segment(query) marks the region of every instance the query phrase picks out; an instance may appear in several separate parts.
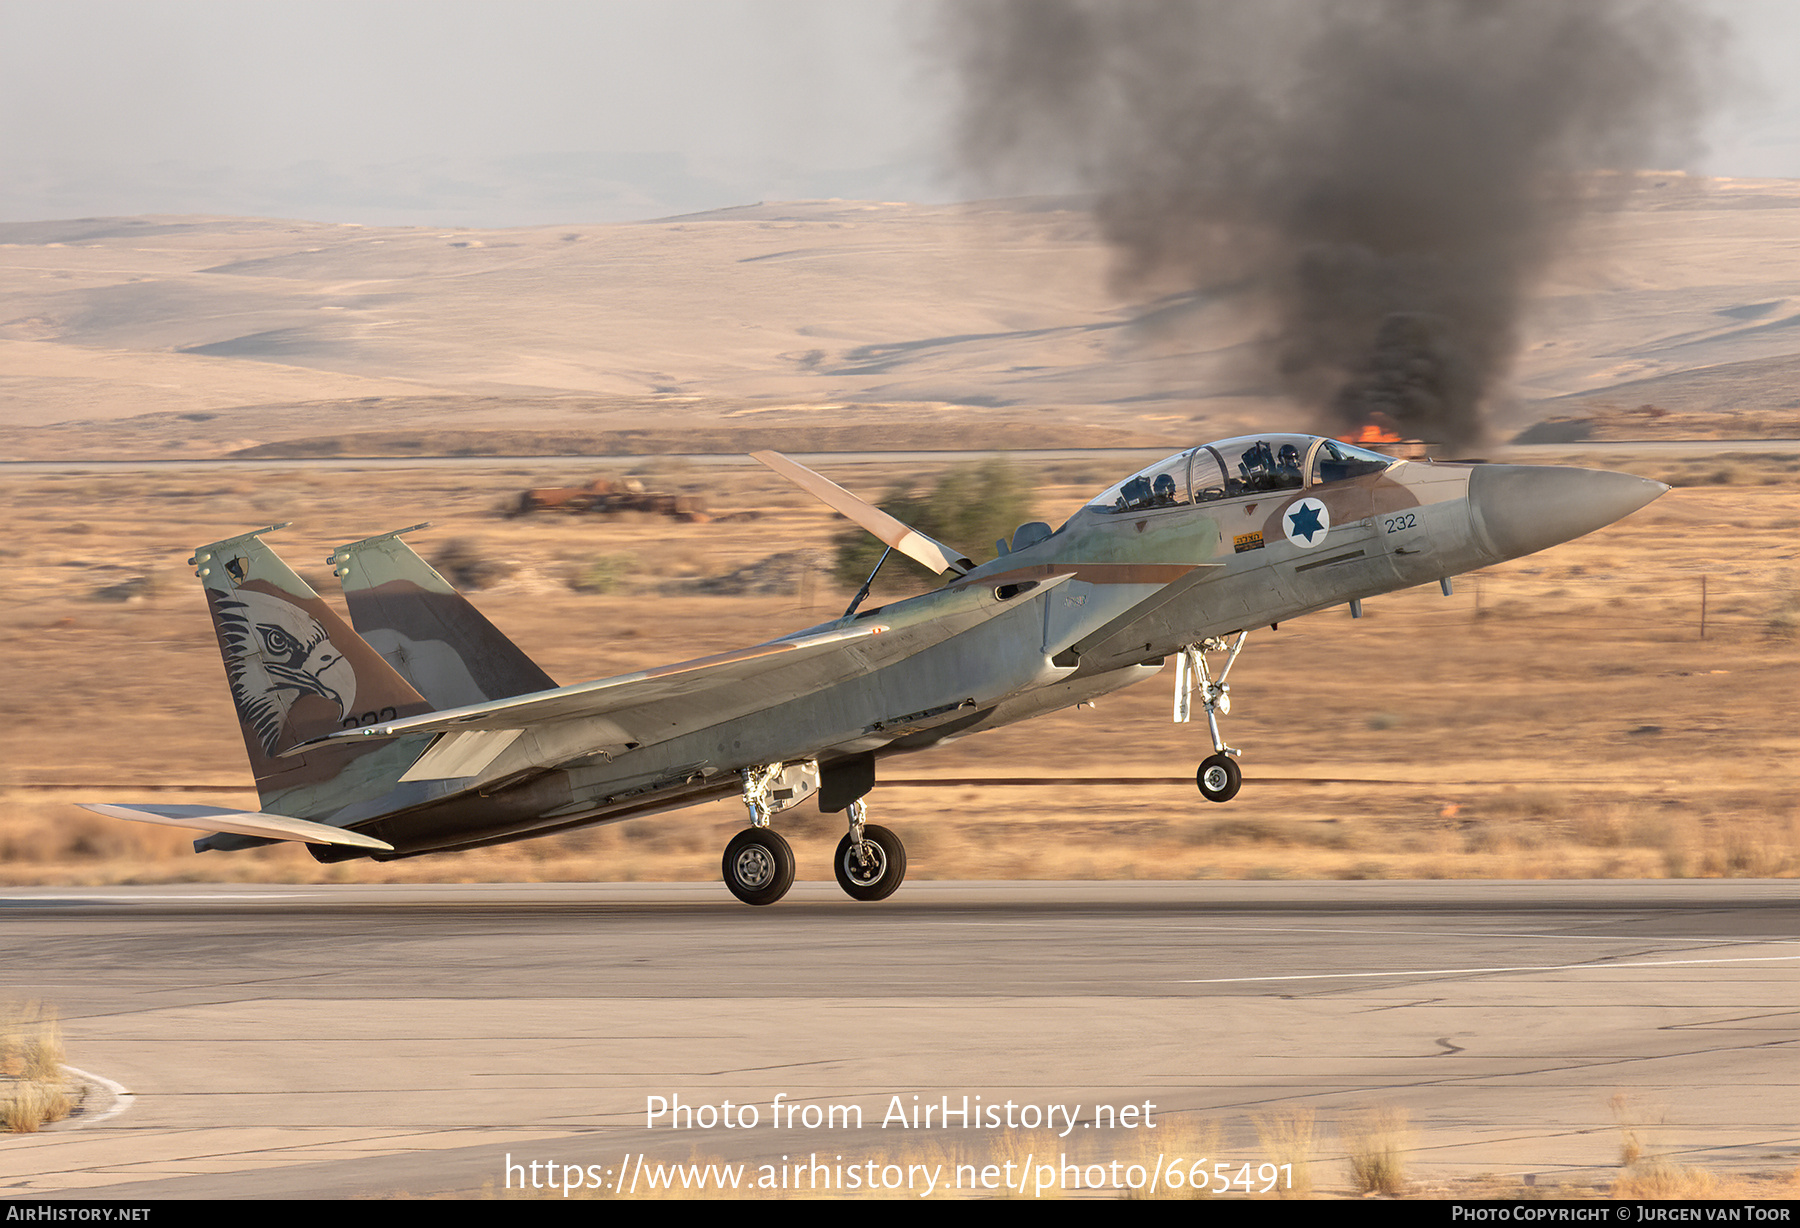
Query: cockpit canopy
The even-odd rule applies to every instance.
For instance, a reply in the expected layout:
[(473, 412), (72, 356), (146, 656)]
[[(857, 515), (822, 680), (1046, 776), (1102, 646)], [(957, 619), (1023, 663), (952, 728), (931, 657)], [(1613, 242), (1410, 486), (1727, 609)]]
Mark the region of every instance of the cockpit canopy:
[(1184, 451), (1152, 465), (1103, 492), (1088, 504), (1090, 510), (1104, 512), (1130, 512), (1228, 499), (1261, 492), (1306, 488), (1382, 472), (1397, 462), (1392, 458), (1336, 440), (1306, 435), (1274, 434), (1236, 437)]

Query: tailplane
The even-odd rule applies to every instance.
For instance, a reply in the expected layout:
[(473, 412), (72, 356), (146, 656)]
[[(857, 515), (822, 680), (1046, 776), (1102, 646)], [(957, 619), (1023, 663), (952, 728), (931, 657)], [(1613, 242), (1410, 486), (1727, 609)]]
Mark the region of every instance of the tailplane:
[[(142, 804), (131, 806), (81, 803), (82, 808), (110, 817), (252, 838), (256, 841), (293, 841), (392, 852), (394, 847), (385, 841), (357, 832), (285, 816), (200, 805)], [(214, 836), (202, 844), (224, 847), (224, 837)]]

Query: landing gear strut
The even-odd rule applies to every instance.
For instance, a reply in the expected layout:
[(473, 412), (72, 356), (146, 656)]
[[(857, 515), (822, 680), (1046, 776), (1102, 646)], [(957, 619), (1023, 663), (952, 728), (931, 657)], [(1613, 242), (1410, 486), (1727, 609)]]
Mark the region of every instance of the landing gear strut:
[(904, 847), (898, 836), (886, 827), (865, 823), (865, 805), (859, 798), (845, 811), (850, 829), (838, 845), (834, 859), (834, 871), (840, 887), (855, 900), (870, 901), (885, 899), (897, 890), (905, 877), (906, 861)]
[[(1241, 786), (1241, 773), (1235, 761), (1241, 752), (1224, 744), (1217, 717), (1230, 714), (1229, 687), (1225, 680), (1247, 638), (1247, 632), (1240, 632), (1229, 647), (1224, 639), (1215, 637), (1182, 648), (1177, 658), (1176, 683), (1173, 720), (1183, 724), (1190, 719), (1192, 700), (1197, 691), (1204, 708), (1215, 753), (1202, 762), (1196, 774), (1197, 786), (1203, 797), (1212, 802), (1225, 802), (1236, 796)], [(1216, 681), (1212, 678), (1206, 658), (1207, 652), (1227, 652)]]
[(771, 815), (794, 804), (818, 790), (818, 765), (809, 761), (795, 764), (772, 763), (742, 770), (743, 798), (751, 825), (731, 839), (722, 858), (722, 876), (728, 889), (743, 902), (754, 905), (772, 904), (782, 898), (792, 886), (795, 874), (795, 857), (787, 841), (769, 827)]

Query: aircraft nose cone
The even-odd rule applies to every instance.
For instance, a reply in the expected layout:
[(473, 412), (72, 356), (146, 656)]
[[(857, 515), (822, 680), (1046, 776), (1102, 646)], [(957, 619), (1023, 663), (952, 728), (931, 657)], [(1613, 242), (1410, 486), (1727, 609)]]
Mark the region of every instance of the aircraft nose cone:
[(1517, 558), (1578, 537), (1620, 520), (1668, 491), (1663, 483), (1618, 472), (1546, 466), (1480, 465), (1470, 472), (1469, 497), (1475, 523), (1498, 559)]

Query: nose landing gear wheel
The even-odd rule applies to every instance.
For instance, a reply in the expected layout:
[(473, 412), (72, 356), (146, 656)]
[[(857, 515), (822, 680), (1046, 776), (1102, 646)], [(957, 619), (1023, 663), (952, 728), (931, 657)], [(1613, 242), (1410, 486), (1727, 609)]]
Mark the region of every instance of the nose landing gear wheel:
[(897, 890), (905, 877), (906, 861), (904, 847), (898, 836), (886, 827), (866, 823), (863, 830), (864, 839), (860, 848), (847, 833), (839, 843), (834, 859), (834, 868), (839, 885), (852, 898), (864, 901), (875, 901), (887, 898)]
[(1199, 791), (1207, 800), (1222, 803), (1236, 796), (1241, 786), (1241, 772), (1235, 760), (1225, 754), (1215, 754), (1202, 762), (1196, 774), (1196, 781)]
[(727, 888), (740, 900), (750, 905), (765, 905), (775, 903), (788, 892), (794, 880), (795, 860), (791, 847), (783, 837), (768, 828), (751, 827), (739, 832), (729, 843), (722, 858), (722, 875)]

